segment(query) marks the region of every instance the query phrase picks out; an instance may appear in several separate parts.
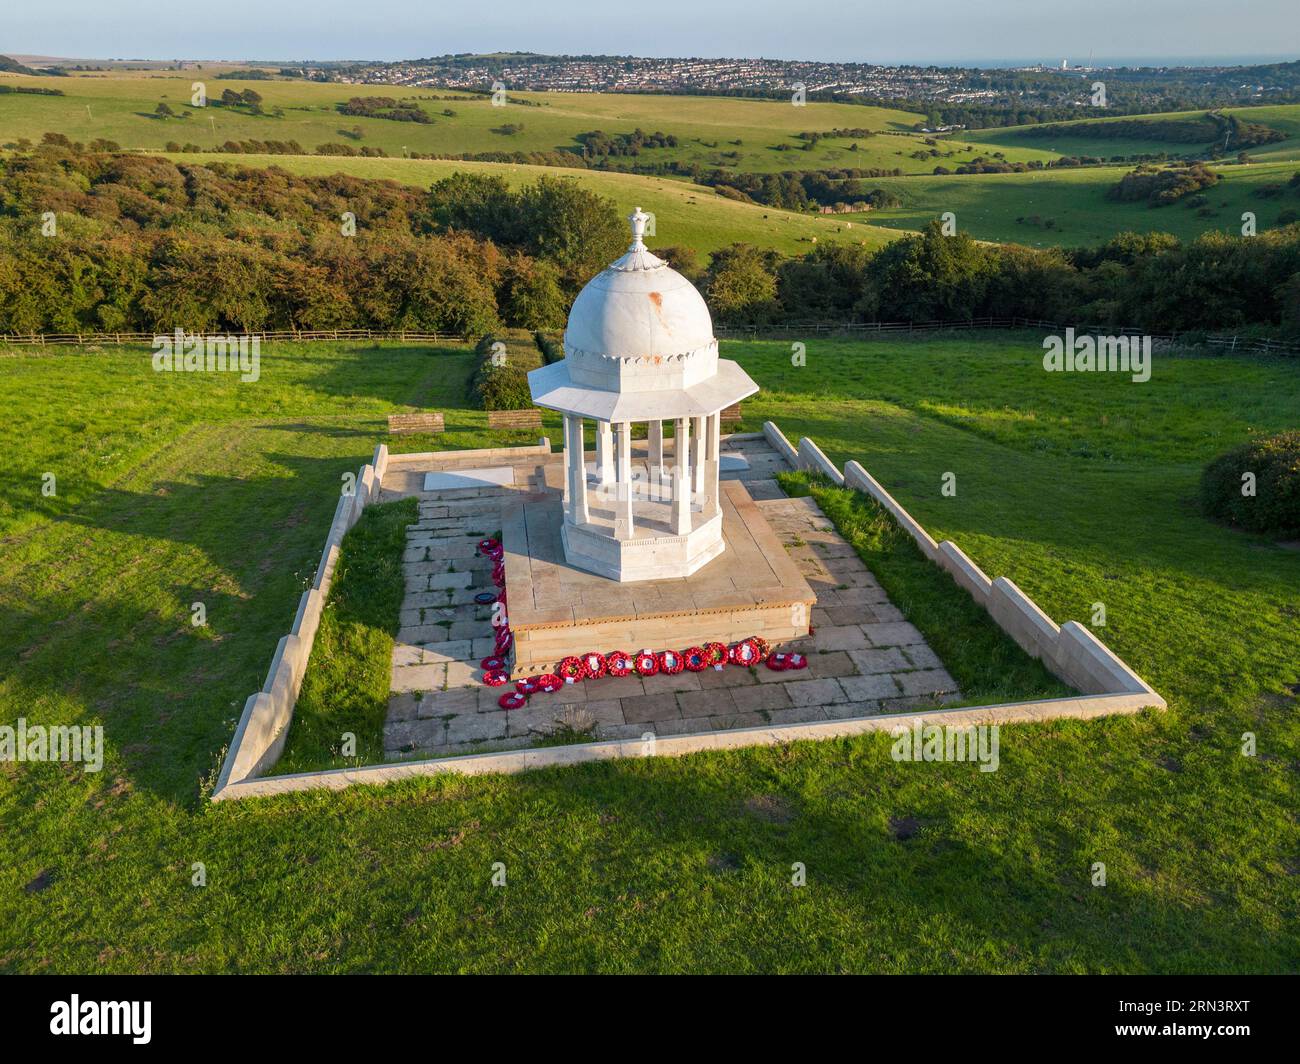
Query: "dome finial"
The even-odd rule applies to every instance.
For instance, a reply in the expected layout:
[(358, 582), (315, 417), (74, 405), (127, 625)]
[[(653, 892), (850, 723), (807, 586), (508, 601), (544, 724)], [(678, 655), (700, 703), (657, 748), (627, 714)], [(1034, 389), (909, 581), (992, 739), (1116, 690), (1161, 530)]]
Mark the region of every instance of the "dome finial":
[(632, 228), (633, 240), (629, 251), (645, 250), (643, 239), (646, 228), (651, 216), (645, 212), (638, 206), (628, 218)]

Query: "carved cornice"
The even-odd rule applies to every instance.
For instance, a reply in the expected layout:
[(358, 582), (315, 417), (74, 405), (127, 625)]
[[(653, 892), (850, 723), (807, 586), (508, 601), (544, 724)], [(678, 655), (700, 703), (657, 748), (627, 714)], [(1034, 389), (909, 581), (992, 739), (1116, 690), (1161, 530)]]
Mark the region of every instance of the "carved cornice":
[(704, 356), (717, 350), (717, 340), (715, 339), (705, 346), (681, 353), (669, 355), (646, 355), (630, 356), (588, 351), (577, 348), (568, 341), (566, 332), (563, 344), (567, 357), (616, 363), (629, 366), (639, 366), (662, 365), (667, 366), (682, 365), (697, 357)]

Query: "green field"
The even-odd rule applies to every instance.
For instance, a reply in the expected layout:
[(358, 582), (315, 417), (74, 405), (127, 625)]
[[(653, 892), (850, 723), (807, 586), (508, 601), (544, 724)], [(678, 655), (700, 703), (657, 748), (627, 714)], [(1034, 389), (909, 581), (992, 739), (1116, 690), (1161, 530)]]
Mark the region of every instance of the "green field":
[[(1259, 185), (1286, 180), (1300, 163), (1300, 104), (1235, 109), (1246, 121), (1263, 122), (1288, 134), (1288, 140), (1253, 151), (1251, 166), (1220, 166), (1226, 182), (1208, 192), (1204, 215), (1181, 206), (1157, 209), (1106, 200), (1106, 192), (1130, 167), (1043, 170), (1019, 174), (933, 175), (933, 170), (999, 151), (1010, 162), (1187, 150), (1193, 146), (1152, 140), (1034, 137), (1022, 128), (980, 130), (935, 139), (935, 157), (913, 158), (913, 153), (931, 151), (924, 137), (907, 131), (921, 116), (873, 107), (813, 103), (801, 108), (778, 102), (714, 97), (555, 93), (519, 93), (522, 103), (493, 108), (486, 97), (440, 90), (277, 81), (217, 81), (214, 71), (157, 71), (46, 78), (0, 75), (7, 83), (59, 87), (66, 96), (0, 95), (0, 146), (54, 131), (84, 142), (103, 137), (130, 149), (162, 150), (169, 141), (213, 147), (227, 140), (297, 140), (308, 153), (329, 142), (381, 148), (393, 158), (187, 154), (172, 156), (179, 161), (228, 161), (253, 166), (278, 165), (299, 174), (347, 173), (423, 186), (455, 170), (474, 169), (500, 173), (515, 185), (561, 172), (614, 199), (622, 211), (639, 205), (657, 215), (659, 243), (683, 243), (706, 253), (739, 240), (798, 254), (815, 240), (854, 240), (875, 247), (950, 210), (960, 225), (979, 239), (1047, 246), (1093, 245), (1125, 230), (1162, 230), (1188, 240), (1206, 231), (1239, 232), (1241, 212), (1253, 210), (1260, 229), (1272, 226), (1282, 211), (1300, 206), (1295, 196), (1266, 200), (1251, 195)], [(751, 173), (853, 167), (903, 170), (907, 177), (864, 179), (897, 195), (902, 206), (887, 211), (829, 218), (734, 202), (683, 179), (553, 167), (412, 160), (406, 154), (560, 150), (577, 146), (577, 134), (595, 129), (617, 134), (639, 128), (677, 134), (677, 148), (645, 149), (637, 159), (613, 159), (618, 167), (678, 161)], [(429, 125), (340, 115), (334, 107), (353, 95), (382, 95), (418, 100), (436, 119)], [(265, 115), (215, 105), (202, 110), (188, 107), (192, 81), (205, 78), (210, 98), (229, 88), (261, 92)], [(804, 152), (799, 131), (870, 128), (879, 135), (858, 139), (826, 138)], [(152, 112), (160, 101), (191, 117), (159, 119)], [(1141, 118), (1194, 120), (1201, 111)], [(523, 126), (513, 136), (499, 132), (507, 123)], [(1118, 119), (1081, 116), (1104, 124)]]
[(725, 199), (709, 188), (673, 179), (630, 174), (526, 165), (426, 160), (217, 154), (170, 156), (176, 161), (223, 162), (255, 167), (277, 166), (295, 174), (311, 176), (339, 173), (374, 179), (388, 179), (423, 188), (456, 171), (498, 174), (515, 187), (546, 177), (564, 177), (613, 200), (623, 215), (639, 206), (655, 215), (655, 233), (647, 240), (651, 247), (684, 244), (703, 254), (734, 243), (746, 242), (792, 254), (803, 254), (817, 241), (854, 241), (876, 248), (904, 234), (886, 227), (862, 225), (860, 219), (803, 214)]
[[(1088, 620), (1094, 601), (1108, 607), (1103, 638), (1170, 701), (1166, 714), (1003, 728), (1000, 770), (892, 761), (887, 736), (474, 779), (447, 779), (209, 806), (201, 796), (315, 565), (343, 472), (366, 460), (390, 410), (411, 404), (446, 410), (449, 448), (484, 443), (484, 413), (465, 409), (468, 351), (407, 346), (283, 345), (263, 351), (261, 381), (151, 373), (147, 350), (12, 352), (0, 356), (0, 721), (104, 724), (109, 756), (100, 775), (54, 765), (0, 764), (0, 971), (47, 971), (1296, 971), (1300, 948), (1295, 817), (1300, 746), (1300, 552), (1205, 523), (1192, 502), (1202, 463), (1254, 433), (1294, 426), (1300, 388), (1291, 364), (1230, 358), (1160, 357), (1150, 382), (1043, 373), (1038, 335), (966, 335), (910, 341), (809, 341), (807, 367), (792, 368), (786, 343), (723, 344), (764, 389), (745, 405), (746, 428), (774, 417), (791, 437), (811, 434), (836, 461), (856, 456), (938, 537), (953, 537), (988, 573), (1011, 576), (1055, 618)], [(808, 887), (790, 886), (791, 863), (807, 864)], [(190, 625), (193, 602), (207, 604), (208, 627)], [(943, 472), (957, 473), (957, 496), (940, 496)], [(1258, 736), (1259, 757), (1241, 756), (1245, 731)], [(489, 885), (496, 861), (507, 865), (507, 887)], [(1107, 864), (1105, 888), (1089, 883), (1095, 861)], [(920, 828), (904, 841), (891, 826), (906, 819)], [(44, 473), (58, 478), (54, 497), (40, 493)]]
[(872, 182), (895, 193), (902, 203), (899, 208), (840, 218), (897, 229), (919, 230), (946, 210), (957, 214), (957, 226), (978, 239), (1038, 246), (1084, 246), (1104, 242), (1121, 231), (1167, 231), (1186, 241), (1210, 230), (1240, 234), (1242, 212), (1254, 212), (1258, 232), (1275, 226), (1283, 210), (1300, 211), (1300, 194), (1293, 190), (1277, 198), (1262, 198), (1254, 193), (1264, 185), (1286, 183), (1300, 168), (1296, 161), (1215, 166), (1224, 179), (1204, 192), (1207, 216), (1180, 203), (1156, 208), (1140, 203), (1122, 203), (1107, 198), (1107, 193), (1131, 167), (1058, 169), (1018, 173), (894, 178)]
[[(987, 148), (1016, 152), (1034, 149), (1043, 152), (1043, 158), (1064, 155), (1082, 155), (1106, 158), (1166, 152), (1172, 155), (1182, 155), (1200, 145), (1165, 141), (1155, 138), (1145, 139), (1126, 137), (1097, 138), (1061, 136), (1046, 138), (1024, 127), (972, 131), (962, 135), (965, 141)], [(1240, 108), (1223, 108), (1220, 113), (1237, 116), (1246, 122), (1264, 124), (1286, 134), (1288, 139), (1249, 150), (1250, 157), (1263, 161), (1300, 160), (1300, 105), (1291, 104)], [(1145, 120), (1168, 121), (1194, 121), (1205, 115), (1206, 111), (1172, 112), (1158, 115), (1105, 117), (1091, 109), (1078, 119), (1102, 124)]]
[[(514, 98), (531, 103), (494, 107), (486, 96), (444, 90), (284, 81), (205, 80), (209, 99), (219, 98), (224, 89), (253, 89), (264, 97), (262, 116), (218, 106), (190, 108), (191, 83), (205, 78), (202, 71), (129, 77), (83, 76), (49, 79), (0, 74), (8, 83), (61, 89), (65, 96), (0, 95), (0, 141), (24, 136), (37, 141), (45, 131), (62, 132), (74, 140), (113, 139), (125, 148), (162, 149), (171, 140), (211, 147), (229, 140), (297, 140), (309, 152), (328, 142), (377, 147), (399, 157), (409, 152), (454, 154), (505, 151), (557, 151), (578, 146), (577, 135), (599, 129), (610, 134), (658, 130), (678, 136), (677, 148), (647, 149), (635, 160), (614, 158), (611, 164), (681, 162), (759, 172), (849, 166), (927, 172), (934, 166), (907, 157), (922, 144), (914, 134), (863, 137), (855, 153), (847, 141), (824, 141), (811, 151), (799, 150), (798, 132), (853, 128), (902, 133), (922, 119), (922, 115), (865, 106), (813, 103), (798, 108), (786, 103), (732, 98), (572, 93), (517, 93)], [(335, 106), (355, 96), (387, 96), (419, 102), (436, 120), (425, 124), (341, 115)], [(160, 119), (152, 113), (161, 101), (191, 117)], [(494, 132), (510, 124), (523, 126), (517, 134)], [(359, 126), (363, 139), (351, 140), (345, 133)]]
[[(936, 165), (951, 167), (999, 150), (1008, 162), (1049, 161), (1067, 155), (1113, 156), (1188, 150), (1192, 145), (1172, 145), (1157, 140), (1066, 138), (1047, 140), (1003, 127), (933, 137), (910, 132), (924, 115), (885, 108), (813, 102), (798, 108), (784, 102), (723, 97), (590, 93), (515, 93), (518, 104), (495, 108), (485, 96), (442, 89), (272, 81), (217, 80), (214, 71), (90, 74), (55, 78), (0, 74), (2, 83), (61, 89), (63, 97), (0, 95), (0, 144), (23, 136), (34, 141), (50, 130), (83, 142), (105, 137), (127, 148), (161, 150), (169, 140), (212, 147), (229, 140), (297, 140), (309, 153), (325, 142), (377, 147), (398, 158), (410, 153), (553, 152), (579, 147), (577, 135), (599, 129), (608, 134), (660, 131), (678, 136), (677, 148), (644, 149), (638, 157), (611, 157), (608, 165), (620, 169), (674, 162), (754, 173), (843, 168), (902, 170), (906, 174), (930, 175)], [(342, 115), (335, 108), (353, 96), (385, 96), (418, 102), (434, 119), (430, 125)], [(1300, 105), (1236, 109), (1248, 121), (1264, 122), (1290, 134), (1290, 140), (1251, 153), (1262, 160), (1300, 159)], [(191, 84), (202, 79), (212, 100), (226, 89), (255, 89), (264, 99), (262, 115), (215, 105), (202, 109), (190, 108)], [(800, 131), (829, 132), (836, 129), (867, 129), (876, 136), (828, 137), (806, 150)], [(158, 119), (153, 110), (163, 102), (185, 117)], [(1137, 118), (1195, 117), (1203, 111)], [(1081, 119), (1110, 121), (1088, 112)], [(501, 131), (508, 125), (523, 127), (511, 133)]]

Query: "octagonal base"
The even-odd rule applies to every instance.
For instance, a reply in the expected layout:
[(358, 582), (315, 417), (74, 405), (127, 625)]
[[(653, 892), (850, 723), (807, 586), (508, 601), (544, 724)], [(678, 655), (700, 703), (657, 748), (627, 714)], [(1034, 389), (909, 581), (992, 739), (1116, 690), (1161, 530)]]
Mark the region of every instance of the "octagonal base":
[(661, 536), (618, 539), (601, 530), (564, 523), (561, 534), (566, 560), (571, 564), (587, 571), (624, 583), (649, 580), (679, 578), (692, 575), (723, 551), (722, 516), (720, 512), (684, 536)]

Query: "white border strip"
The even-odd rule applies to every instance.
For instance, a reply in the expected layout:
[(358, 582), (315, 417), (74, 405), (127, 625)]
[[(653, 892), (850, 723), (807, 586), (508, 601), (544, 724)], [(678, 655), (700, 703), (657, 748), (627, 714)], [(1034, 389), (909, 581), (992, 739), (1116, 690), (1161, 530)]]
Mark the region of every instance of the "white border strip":
[(228, 785), (213, 795), (213, 801), (265, 796), (321, 789), (337, 790), (356, 785), (378, 785), (405, 779), (448, 774), (472, 776), (488, 774), (512, 774), (538, 769), (648, 756), (683, 756), (688, 754), (846, 737), (922, 724), (959, 726), (1041, 722), (1060, 718), (1087, 719), (1116, 714), (1134, 714), (1152, 705), (1146, 695), (1126, 694), (1076, 697), (978, 707), (941, 708), (839, 720), (767, 726), (633, 740), (618, 740), (468, 755), (251, 779)]

